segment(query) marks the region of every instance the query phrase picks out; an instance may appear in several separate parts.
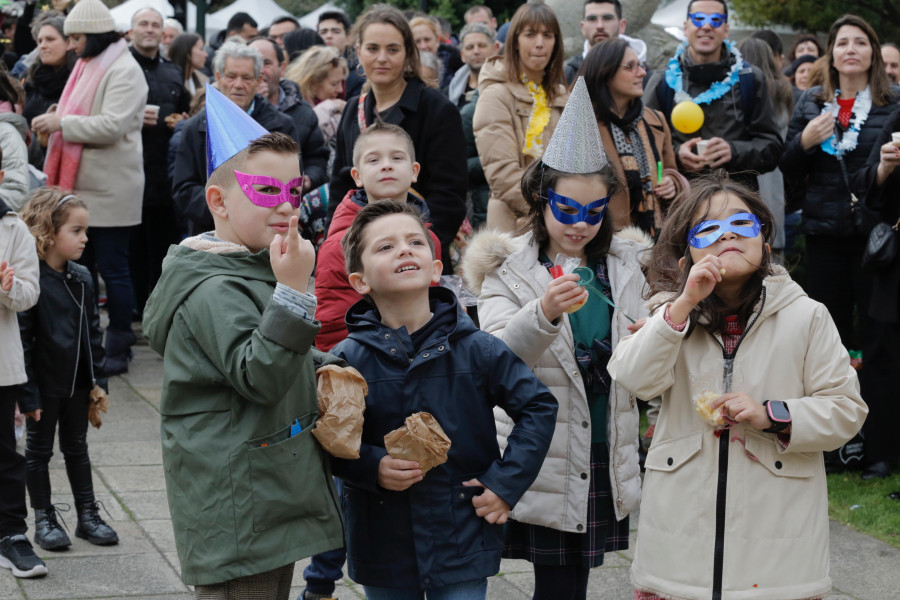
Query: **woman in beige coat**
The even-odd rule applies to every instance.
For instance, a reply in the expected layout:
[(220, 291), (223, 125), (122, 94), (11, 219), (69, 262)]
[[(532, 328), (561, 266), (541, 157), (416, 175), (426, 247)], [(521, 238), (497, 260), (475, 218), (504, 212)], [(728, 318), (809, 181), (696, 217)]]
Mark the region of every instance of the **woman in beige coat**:
[[(620, 341), (607, 367), (614, 381), (642, 399), (662, 395), (662, 407), (646, 460), (637, 545), (632, 570), (637, 599), (805, 600), (824, 597), (830, 591), (828, 506), (823, 451), (836, 449), (856, 434), (869, 411), (860, 396), (857, 378), (826, 307), (808, 298), (782, 267), (771, 266), (769, 242), (773, 236), (773, 217), (757, 194), (726, 179), (692, 181), (692, 195), (674, 207), (657, 243), (647, 276), (658, 295), (650, 302), (659, 309), (636, 334)], [(694, 401), (714, 400), (707, 408), (724, 410), (712, 424), (700, 416)]]
[(524, 227), (528, 209), (518, 188), (526, 167), (543, 154), (544, 147), (549, 141), (568, 98), (564, 80), (562, 38), (559, 25), (552, 9), (541, 3), (529, 3), (521, 6), (514, 15), (508, 33), (504, 56), (491, 59), (482, 67), (479, 79), (479, 97), (474, 114), (473, 125), (477, 149), (491, 193), (488, 203), (487, 226), (517, 234)]
[(67, 16), (64, 27), (71, 48), (79, 58), (58, 103), (47, 113), (34, 118), (31, 126), (40, 135), (51, 135), (44, 168), (50, 184), (71, 190), (87, 203), (91, 216), (90, 238), (82, 260), (95, 276), (98, 270), (106, 285), (109, 326), (106, 333), (107, 375), (115, 375), (127, 371), (131, 345), (136, 341), (131, 326), (134, 299), (129, 269), (129, 248), (132, 227), (141, 223), (144, 178), (141, 130), (143, 124), (155, 125), (155, 116), (145, 116), (148, 87), (142, 70), (115, 29), (115, 20), (100, 0), (81, 0)]

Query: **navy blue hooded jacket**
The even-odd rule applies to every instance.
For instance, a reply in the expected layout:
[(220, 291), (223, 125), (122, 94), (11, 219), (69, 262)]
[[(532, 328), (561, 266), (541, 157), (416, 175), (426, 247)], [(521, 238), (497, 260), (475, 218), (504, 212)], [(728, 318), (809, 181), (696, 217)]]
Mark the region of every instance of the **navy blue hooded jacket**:
[[(412, 336), (403, 328), (395, 330), (383, 324), (376, 308), (363, 299), (346, 313), (349, 337), (331, 351), (361, 372), (369, 386), (360, 460), (334, 460), (334, 473), (344, 481), (342, 501), (346, 526), (349, 575), (357, 583), (379, 587), (427, 589), (483, 578), (498, 573), (503, 545), (503, 526), (489, 524), (476, 514), (471, 500), (482, 488), (461, 485), (474, 477), (513, 507), (533, 482), (550, 446), (558, 402), (525, 364), (499, 339), (477, 329), (447, 288), (429, 288), (432, 320)], [(427, 472), (424, 479), (402, 492), (386, 490), (377, 485), (378, 464), (385, 455), (384, 435), (403, 425), (406, 417), (421, 410), (431, 413), (452, 441), (447, 462)], [(502, 459), (498, 447), (493, 410), (498, 405), (516, 422)]]

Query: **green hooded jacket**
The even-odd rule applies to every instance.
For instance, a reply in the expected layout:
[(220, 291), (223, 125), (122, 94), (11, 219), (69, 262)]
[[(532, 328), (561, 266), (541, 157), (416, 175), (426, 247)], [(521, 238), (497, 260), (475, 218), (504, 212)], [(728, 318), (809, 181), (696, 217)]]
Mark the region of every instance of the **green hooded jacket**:
[[(319, 327), (271, 300), (276, 282), (266, 250), (253, 255), (242, 246), (195, 237), (171, 247), (164, 261), (162, 275), (145, 308), (143, 330), (154, 350), (165, 358), (160, 412), (163, 461), (169, 505), (184, 583), (194, 585), (209, 585), (264, 572), (343, 545), (343, 526), (328, 459), (310, 432), (317, 415), (315, 368), (338, 360), (311, 347)], [(298, 418), (302, 431), (291, 437), (291, 423)]]

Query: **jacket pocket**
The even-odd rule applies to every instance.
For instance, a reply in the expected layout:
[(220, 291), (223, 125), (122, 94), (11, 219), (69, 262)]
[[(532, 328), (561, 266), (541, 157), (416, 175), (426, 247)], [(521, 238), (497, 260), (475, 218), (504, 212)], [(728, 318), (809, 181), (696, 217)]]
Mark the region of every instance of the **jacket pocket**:
[(774, 475), (779, 477), (808, 478), (814, 476), (821, 460), (821, 453), (779, 453), (776, 447), (776, 442), (769, 436), (758, 433), (748, 428), (745, 434), (745, 445), (746, 451), (750, 458), (763, 466)]
[(260, 532), (296, 519), (327, 515), (335, 509), (331, 491), (332, 485), (323, 453), (311, 434), (312, 424), (318, 413), (313, 411), (299, 418), (303, 431), (290, 438), (290, 425), (274, 433), (246, 442), (249, 462), (249, 474), (252, 503), (253, 528), (255, 532)]
[(700, 452), (705, 431), (697, 431), (681, 437), (660, 442), (652, 445), (648, 453), (645, 463), (646, 469), (650, 470), (668, 472), (676, 471)]
[[(465, 556), (489, 550), (499, 550), (503, 547), (504, 539), (504, 529), (502, 525), (491, 524), (476, 514), (472, 499), (484, 493), (484, 488), (477, 486), (464, 486), (460, 483), (453, 485), (451, 501), (454, 533), (459, 556)], [(465, 481), (477, 476), (477, 473), (463, 479)]]

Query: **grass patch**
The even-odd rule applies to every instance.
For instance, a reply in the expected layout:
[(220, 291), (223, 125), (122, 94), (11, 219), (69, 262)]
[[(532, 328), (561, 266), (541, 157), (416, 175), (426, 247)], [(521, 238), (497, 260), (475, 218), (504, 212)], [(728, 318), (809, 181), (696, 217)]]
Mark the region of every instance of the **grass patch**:
[(888, 494), (900, 490), (900, 474), (896, 474), (884, 479), (862, 480), (858, 471), (828, 475), (829, 517), (833, 520), (846, 524), (855, 529), (878, 539), (900, 550), (900, 501), (889, 498)]

